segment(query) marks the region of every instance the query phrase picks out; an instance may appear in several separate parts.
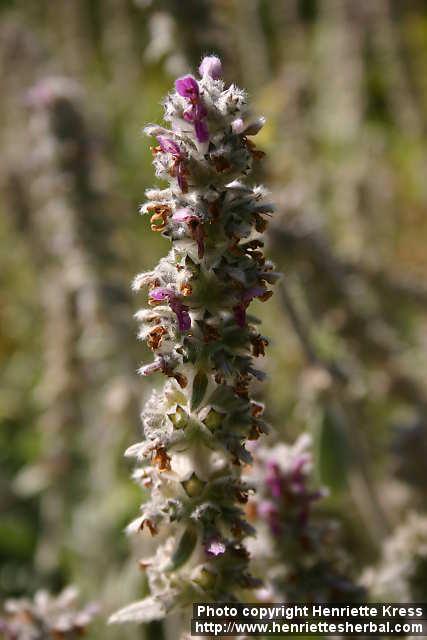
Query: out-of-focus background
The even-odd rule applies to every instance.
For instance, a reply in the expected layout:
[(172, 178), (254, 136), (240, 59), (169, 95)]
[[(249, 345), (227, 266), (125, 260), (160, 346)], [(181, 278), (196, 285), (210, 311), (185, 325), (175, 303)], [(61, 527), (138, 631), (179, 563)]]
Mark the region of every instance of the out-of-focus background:
[[(0, 599), (32, 593), (42, 585), (54, 591), (71, 582), (79, 586), (85, 598), (101, 600), (107, 612), (141, 596), (144, 587), (122, 529), (137, 511), (142, 495), (129, 479), (131, 468), (121, 452), (140, 437), (139, 408), (155, 380), (137, 379), (136, 369), (148, 354), (137, 340), (132, 314), (144, 301), (129, 294), (129, 283), (136, 272), (152, 267), (169, 246), (136, 212), (147, 188), (155, 183), (148, 140), (140, 133), (145, 122), (161, 120), (161, 100), (176, 76), (194, 70), (204, 53), (217, 53), (223, 60), (226, 80), (247, 87), (254, 109), (269, 120), (257, 140), (267, 156), (254, 180), (267, 184), (278, 209), (268, 231), (268, 252), (285, 276), (272, 301), (255, 307), (272, 342), (263, 364), (270, 377), (256, 392), (267, 404), (267, 416), (279, 437), (289, 441), (308, 429), (314, 437), (317, 476), (332, 490), (324, 508), (341, 522), (344, 541), (359, 572), (380, 558), (383, 542), (410, 513), (426, 510), (427, 400), (427, 248), (427, 6), (418, 0), (14, 0), (0, 0), (0, 287), (0, 442)], [(141, 630), (106, 629), (101, 625), (90, 638), (142, 637)]]

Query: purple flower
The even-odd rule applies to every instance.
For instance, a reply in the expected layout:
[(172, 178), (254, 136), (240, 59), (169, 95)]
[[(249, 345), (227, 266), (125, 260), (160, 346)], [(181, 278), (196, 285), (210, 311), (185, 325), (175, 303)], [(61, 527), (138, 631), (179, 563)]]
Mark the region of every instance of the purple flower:
[(194, 124), (196, 137), (199, 142), (206, 142), (209, 138), (209, 133), (207, 125), (204, 119), (206, 118), (207, 112), (200, 96), (199, 86), (196, 80), (191, 76), (186, 76), (175, 81), (175, 86), (178, 94), (190, 101), (190, 107), (184, 111), (183, 116), (185, 120)]
[(257, 510), (258, 514), (263, 518), (267, 518), (268, 517), (273, 513), (277, 513), (277, 509), (273, 503), (271, 501), (267, 500), (262, 500), (258, 505)]
[(166, 301), (164, 300), (170, 301), (171, 298), (175, 297), (175, 292), (171, 289), (164, 287), (158, 287), (153, 289), (149, 293), (149, 297), (153, 300), (157, 302)]
[(190, 122), (194, 122), (203, 118), (207, 116), (207, 112), (205, 106), (199, 102), (195, 102), (197, 103), (192, 103), (190, 107), (186, 109), (183, 115), (184, 119)]
[(191, 327), (191, 318), (188, 312), (188, 308), (179, 301), (177, 300), (169, 302), (172, 310), (173, 310), (177, 317), (179, 329), (181, 331), (188, 331)]
[(179, 222), (188, 222), (192, 220), (193, 219), (198, 219), (192, 211), (191, 209), (187, 208), (181, 208), (174, 213), (172, 217), (173, 220)]
[(183, 208), (176, 211), (172, 218), (174, 221), (187, 223), (191, 231), (191, 235), (196, 242), (198, 247), (198, 257), (199, 259), (203, 258), (204, 254), (204, 234), (203, 227), (198, 216), (195, 215), (191, 209), (187, 208)]
[(216, 56), (212, 55), (213, 56), (205, 56), (202, 61), (199, 67), (199, 74), (202, 76), (208, 75), (217, 81), (222, 75), (222, 64), (220, 59)]
[(296, 458), (293, 468), (291, 476), (294, 482), (298, 483), (305, 484), (306, 478), (306, 468), (308, 464), (309, 464), (311, 460), (311, 456), (308, 454), (303, 454)]
[(199, 96), (199, 87), (197, 81), (192, 75), (188, 75), (183, 77), (176, 80), (175, 85), (176, 90), (181, 96), (190, 100), (194, 101), (198, 100)]
[(270, 489), (271, 495), (275, 498), (280, 498), (283, 492), (283, 488), (282, 479), (278, 465), (271, 461), (268, 465), (268, 474), (266, 477), (266, 483)]
[(267, 500), (264, 500), (259, 503), (257, 508), (258, 514), (262, 519), (266, 520), (274, 536), (279, 536), (281, 532), (281, 528), (280, 517), (279, 512), (276, 506), (271, 502)]
[(174, 156), (181, 157), (181, 150), (178, 144), (173, 141), (165, 136), (159, 135), (157, 138), (162, 151), (166, 153), (170, 153)]
[(159, 371), (163, 371), (164, 365), (162, 358), (158, 358), (151, 363), (150, 363), (139, 368), (138, 373), (143, 376), (147, 376)]
[(192, 104), (184, 113), (183, 116), (185, 120), (194, 124), (195, 128), (196, 137), (199, 142), (206, 142), (209, 138), (209, 133), (207, 125), (204, 119), (207, 115), (207, 112), (204, 106), (200, 102)]
[(173, 157), (174, 161), (170, 172), (172, 176), (177, 178), (178, 186), (184, 194), (188, 191), (188, 185), (186, 177), (188, 173), (187, 170), (184, 157), (178, 144), (169, 138), (159, 135), (157, 137), (161, 150), (166, 153), (170, 153)]
[(206, 122), (202, 120), (198, 120), (194, 122), (196, 137), (199, 142), (207, 142), (209, 139), (209, 131)]
[(311, 456), (308, 454), (300, 454), (294, 462), (293, 468), (289, 476), (289, 481), (290, 487), (293, 492), (301, 495), (307, 493), (307, 487), (306, 489), (307, 479), (307, 466), (311, 461)]
[(187, 172), (183, 164), (181, 163), (180, 163), (176, 165), (176, 176), (179, 187), (184, 194), (188, 191), (188, 185), (186, 177), (187, 176)]
[(150, 300), (158, 302), (167, 301), (170, 307), (177, 317), (179, 329), (181, 331), (186, 331), (190, 329), (191, 325), (191, 318), (188, 312), (188, 307), (184, 305), (173, 290), (166, 287), (158, 287), (150, 291), (149, 296)]
[(192, 104), (189, 108), (185, 110), (183, 116), (185, 120), (194, 124), (195, 129), (196, 137), (199, 142), (206, 142), (209, 138), (209, 133), (207, 125), (204, 119), (206, 118), (207, 112), (204, 106), (201, 102), (197, 102)]
[(216, 557), (222, 555), (226, 552), (226, 547), (225, 543), (218, 538), (212, 538), (205, 542), (205, 550), (207, 554)]

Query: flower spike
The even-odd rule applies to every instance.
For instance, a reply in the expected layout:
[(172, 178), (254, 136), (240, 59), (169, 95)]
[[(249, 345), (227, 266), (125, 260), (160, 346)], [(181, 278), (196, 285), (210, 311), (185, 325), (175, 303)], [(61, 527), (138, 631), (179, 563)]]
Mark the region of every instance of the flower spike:
[(140, 466), (134, 475), (151, 497), (141, 506), (141, 514), (127, 530), (136, 536), (163, 534), (154, 558), (141, 561), (149, 580), (150, 596), (112, 615), (111, 622), (142, 621), (164, 617), (167, 613), (186, 609), (195, 601), (236, 601), (258, 582), (251, 576), (245, 538), (254, 532), (243, 511), (250, 489), (241, 476), (243, 466), (252, 461), (246, 443), (257, 438), (268, 429), (260, 416), (263, 407), (250, 399), (250, 381), (263, 378), (263, 373), (254, 367), (254, 356), (263, 355), (267, 341), (259, 332), (247, 310), (254, 298), (264, 302), (272, 294), (268, 287), (278, 278), (271, 263), (264, 258), (261, 234), (273, 209), (262, 188), (250, 186), (243, 181), (262, 156), (246, 136), (255, 134), (265, 121), (251, 117), (245, 93), (233, 85), (224, 86), (220, 59), (210, 55), (200, 63), (200, 81), (189, 75), (176, 80), (175, 89), (165, 100), (165, 119), (170, 129), (151, 125), (145, 131), (157, 139), (158, 146), (153, 149), (153, 162), (157, 177), (168, 182), (167, 188), (149, 190), (141, 212), (151, 215), (151, 228), (171, 240), (171, 251), (154, 269), (135, 278), (134, 289), (148, 288), (148, 307), (136, 314), (141, 323), (140, 334), (154, 354), (153, 362), (140, 367), (141, 375), (164, 374), (167, 378), (161, 390), (153, 392), (142, 413), (145, 441), (130, 448), (126, 455), (135, 455)]

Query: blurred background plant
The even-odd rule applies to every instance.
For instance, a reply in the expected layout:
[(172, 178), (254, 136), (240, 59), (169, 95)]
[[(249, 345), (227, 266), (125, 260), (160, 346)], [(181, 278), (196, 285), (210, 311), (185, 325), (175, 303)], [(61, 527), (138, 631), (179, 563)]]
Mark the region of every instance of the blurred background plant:
[[(137, 303), (127, 294), (133, 274), (151, 266), (166, 252), (167, 240), (149, 232), (147, 220), (135, 214), (152, 179), (151, 156), (140, 134), (143, 123), (161, 119), (160, 101), (175, 76), (197, 66), (203, 53), (216, 51), (223, 59), (226, 78), (248, 88), (255, 111), (268, 116), (258, 144), (269, 154), (257, 179), (268, 185), (280, 210), (269, 230), (270, 254), (286, 277), (271, 304), (257, 308), (272, 345), (264, 362), (269, 378), (258, 395), (267, 405), (267, 420), (275, 426), (275, 441), (291, 441), (307, 430), (313, 438), (314, 476), (331, 491), (316, 508), (342, 521), (342, 541), (360, 574), (367, 566), (379, 568), (377, 581), (370, 577), (370, 585), (381, 585), (381, 569), (404, 545), (421, 559), (426, 550), (415, 543), (424, 524), (412, 515), (426, 510), (427, 390), (426, 344), (427, 206), (427, 10), (422, 0), (285, 0), (57, 0), (1, 0), (0, 5), (0, 140), (3, 148), (0, 163), (0, 351), (2, 359), (0, 391), (1, 450), (0, 599), (32, 594), (42, 585), (55, 593), (71, 580), (79, 586), (86, 601), (100, 599), (108, 612), (143, 593), (143, 581), (129, 561), (123, 527), (138, 507), (139, 491), (130, 484), (122, 450), (139, 436), (138, 411), (152, 383), (136, 379), (135, 371), (147, 354), (136, 341), (132, 315)], [(93, 626), (91, 638), (142, 637), (141, 629), (122, 630)], [(407, 572), (396, 585), (407, 583)]]

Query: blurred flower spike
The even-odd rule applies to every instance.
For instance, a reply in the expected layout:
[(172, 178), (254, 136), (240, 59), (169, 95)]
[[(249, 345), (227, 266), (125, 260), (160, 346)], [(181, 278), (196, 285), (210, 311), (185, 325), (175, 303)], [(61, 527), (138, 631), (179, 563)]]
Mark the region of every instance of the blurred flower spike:
[(39, 590), (32, 601), (26, 598), (6, 600), (4, 607), (5, 613), (0, 619), (0, 633), (7, 640), (51, 640), (56, 638), (66, 640), (76, 640), (82, 636), (88, 626), (99, 611), (99, 606), (95, 603), (89, 604), (82, 608), (77, 607), (78, 591), (73, 587), (66, 587), (57, 597), (53, 596), (46, 591)]
[(362, 600), (366, 595), (363, 586), (353, 579), (349, 559), (340, 543), (336, 524), (315, 508), (316, 503), (329, 494), (326, 488), (314, 486), (312, 444), (309, 434), (304, 434), (291, 446), (281, 443), (271, 446), (255, 443), (252, 447), (254, 463), (246, 479), (256, 487), (256, 494), (248, 502), (248, 515), (258, 530), (258, 538), (249, 545), (257, 571), (263, 574), (264, 586), (256, 595), (262, 600), (266, 597), (267, 601), (308, 602), (349, 602)]

